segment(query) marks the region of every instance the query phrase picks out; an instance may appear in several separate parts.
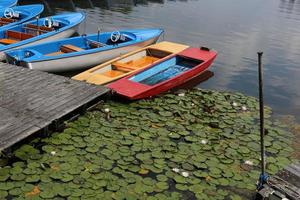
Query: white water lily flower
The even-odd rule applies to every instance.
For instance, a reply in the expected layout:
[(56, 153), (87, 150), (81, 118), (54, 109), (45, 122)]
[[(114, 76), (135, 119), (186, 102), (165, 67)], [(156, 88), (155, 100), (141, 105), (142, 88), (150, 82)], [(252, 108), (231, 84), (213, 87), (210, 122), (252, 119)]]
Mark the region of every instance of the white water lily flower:
[(195, 104), (193, 103), (190, 105), (195, 106)]
[(207, 140), (203, 139), (201, 141), (202, 144), (207, 144), (209, 142)]
[(180, 171), (180, 169), (176, 168), (174, 168), (171, 170), (177, 173), (181, 172)]
[(104, 111), (104, 112), (109, 113), (110, 111), (110, 109), (109, 108), (105, 108)]
[(253, 161), (247, 160), (246, 159), (245, 164), (252, 166), (253, 166)]
[(179, 93), (178, 96), (183, 97), (185, 96), (185, 93)]
[(189, 173), (184, 171), (183, 173), (182, 171), (181, 175), (184, 177), (188, 177), (189, 175)]
[(235, 102), (232, 103), (232, 105), (235, 107), (239, 105)]
[(245, 111), (247, 110), (247, 107), (246, 106), (242, 106), (242, 110)]
[(50, 153), (53, 157), (56, 153), (55, 151), (51, 151)]

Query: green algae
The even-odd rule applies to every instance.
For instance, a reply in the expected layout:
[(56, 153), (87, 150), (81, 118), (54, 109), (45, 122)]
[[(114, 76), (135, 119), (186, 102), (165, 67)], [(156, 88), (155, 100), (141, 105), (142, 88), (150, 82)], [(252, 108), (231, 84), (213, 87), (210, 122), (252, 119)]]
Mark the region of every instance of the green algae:
[[(259, 175), (259, 133), (257, 100), (252, 97), (247, 97), (239, 93), (234, 94), (230, 93), (196, 89), (186, 92), (184, 96), (169, 94), (149, 100), (143, 100), (127, 104), (110, 101), (103, 104), (93, 111), (88, 113), (74, 122), (68, 124), (63, 133), (55, 133), (50, 137), (22, 146), (13, 153), (22, 162), (16, 162), (11, 166), (5, 166), (0, 169), (0, 196), (5, 198), (8, 194), (14, 197), (44, 199), (51, 198), (90, 199), (183, 199), (188, 196), (194, 199), (242, 199), (242, 197), (234, 193), (232, 188), (245, 190), (250, 193), (254, 193), (256, 181)], [(288, 157), (294, 149), (289, 148), (294, 134), (282, 129), (286, 127), (278, 121), (274, 122), (270, 119), (271, 109), (266, 106), (266, 125), (268, 132), (266, 139), (268, 160), (267, 171), (272, 175), (292, 161)], [(39, 142), (43, 143), (40, 151), (35, 147)], [(110, 120), (103, 110), (109, 108)]]

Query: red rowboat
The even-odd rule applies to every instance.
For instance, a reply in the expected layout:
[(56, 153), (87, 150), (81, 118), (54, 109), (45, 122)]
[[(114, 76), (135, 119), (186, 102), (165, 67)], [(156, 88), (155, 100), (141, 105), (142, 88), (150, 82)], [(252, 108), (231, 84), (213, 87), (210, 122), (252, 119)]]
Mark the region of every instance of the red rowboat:
[(204, 47), (199, 48), (188, 48), (177, 54), (167, 57), (161, 61), (150, 66), (131, 75), (114, 82), (108, 85), (109, 89), (110, 88), (118, 94), (132, 100), (145, 98), (160, 94), (186, 82), (196, 76), (206, 71), (216, 57), (218, 53), (209, 49)]

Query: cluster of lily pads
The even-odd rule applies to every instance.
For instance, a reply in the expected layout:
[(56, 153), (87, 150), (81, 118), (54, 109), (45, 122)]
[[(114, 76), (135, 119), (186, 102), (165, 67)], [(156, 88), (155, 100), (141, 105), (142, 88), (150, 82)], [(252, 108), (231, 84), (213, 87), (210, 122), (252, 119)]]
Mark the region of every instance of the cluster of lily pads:
[[(15, 150), (14, 154), (18, 159), (10, 165), (2, 166), (0, 170), (0, 199), (10, 198), (15, 199), (142, 199), (152, 200), (159, 199), (237, 199), (249, 198), (245, 194), (254, 194), (256, 182), (259, 176), (260, 155), (258, 113), (258, 104), (256, 99), (239, 94), (194, 89), (181, 94), (168, 94), (157, 98), (124, 104), (126, 103), (109, 101), (100, 105), (94, 110), (81, 117), (76, 121), (68, 124), (68, 128), (61, 133), (54, 133), (49, 138), (38, 139)], [(267, 149), (267, 170), (269, 174), (274, 174), (292, 161), (288, 157), (293, 150), (290, 146), (293, 136), (290, 132), (285, 131), (283, 124), (270, 120), (271, 110), (266, 107), (266, 125), (267, 133), (265, 137)]]

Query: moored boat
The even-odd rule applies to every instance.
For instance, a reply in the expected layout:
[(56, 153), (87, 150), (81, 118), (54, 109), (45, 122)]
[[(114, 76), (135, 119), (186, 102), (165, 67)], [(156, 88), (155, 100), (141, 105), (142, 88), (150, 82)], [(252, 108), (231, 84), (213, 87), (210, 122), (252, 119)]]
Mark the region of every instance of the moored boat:
[(17, 64), (27, 68), (50, 72), (63, 72), (68, 71), (83, 70), (104, 62), (126, 53), (155, 43), (163, 32), (161, 29), (140, 29), (138, 30), (128, 30), (86, 35), (70, 38), (60, 40), (37, 45), (32, 46), (13, 51), (7, 52), (8, 62)]
[[(76, 29), (80, 23), (84, 20), (85, 16), (83, 13), (66, 13), (62, 14), (53, 16), (34, 20), (18, 25), (9, 28), (5, 30), (0, 30), (0, 60), (4, 60), (5, 56), (4, 51), (15, 49), (35, 44), (37, 44), (57, 39), (65, 38), (70, 36), (76, 32)], [(13, 59), (17, 59), (18, 55), (15, 54)]]
[(0, 9), (3, 8), (11, 7), (16, 5), (18, 1), (19, 0), (2, 0), (0, 3)]
[(204, 72), (210, 66), (217, 55), (216, 52), (207, 48), (192, 48), (190, 47), (175, 55), (170, 56), (157, 63), (155, 63), (146, 68), (135, 73), (129, 76), (123, 78), (110, 84), (107, 86), (119, 95), (127, 98), (132, 100), (146, 98), (157, 95), (161, 93), (169, 90), (190, 80), (194, 77)]
[(129, 75), (154, 63), (159, 61), (164, 58), (172, 54), (177, 53), (189, 47), (188, 46), (176, 43), (168, 42), (164, 41), (138, 50), (137, 50), (121, 56), (114, 59), (92, 68), (81, 73), (71, 78), (73, 79), (83, 81), (94, 84), (99, 85), (104, 85), (117, 80), (121, 78)]
[(17, 7), (7, 8), (0, 8), (0, 30), (4, 30), (8, 28), (16, 25), (21, 24), (41, 14), (44, 9), (44, 6), (41, 4), (32, 4), (34, 5), (15, 6)]

